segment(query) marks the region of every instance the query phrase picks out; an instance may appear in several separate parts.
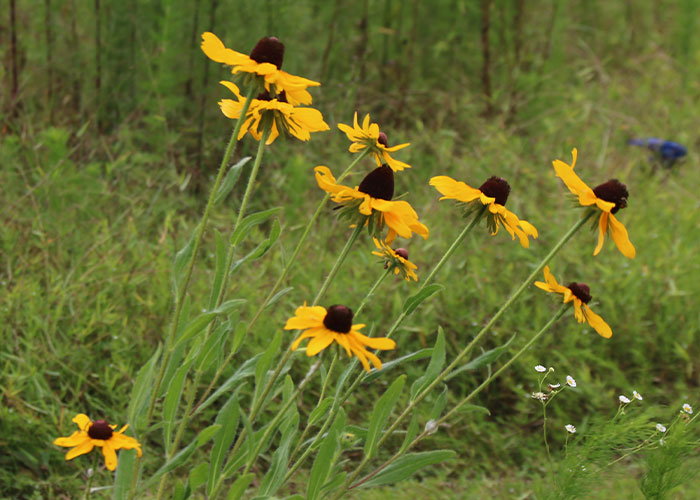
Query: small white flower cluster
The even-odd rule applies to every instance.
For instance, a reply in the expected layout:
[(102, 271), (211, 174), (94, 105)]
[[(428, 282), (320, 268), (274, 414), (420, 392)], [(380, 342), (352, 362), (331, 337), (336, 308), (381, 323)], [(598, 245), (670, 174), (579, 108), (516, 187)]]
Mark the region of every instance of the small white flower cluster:
[(532, 398), (538, 400), (542, 402), (546, 402), (549, 398), (550, 397), (546, 394), (542, 392), (533, 392), (531, 395)]
[[(627, 404), (631, 403), (631, 399), (624, 395), (619, 395), (619, 400), (621, 404)], [(640, 393), (639, 393), (635, 390), (633, 390), (633, 398), (642, 402), (643, 398)]]

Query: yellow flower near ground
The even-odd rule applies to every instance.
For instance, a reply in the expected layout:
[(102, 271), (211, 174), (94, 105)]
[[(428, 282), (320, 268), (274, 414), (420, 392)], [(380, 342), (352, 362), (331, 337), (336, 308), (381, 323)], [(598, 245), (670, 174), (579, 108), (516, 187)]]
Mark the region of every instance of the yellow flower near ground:
[(106, 468), (113, 472), (117, 466), (117, 459), (116, 450), (123, 449), (137, 449), (138, 457), (142, 455), (141, 446), (136, 439), (123, 434), (129, 425), (124, 426), (121, 430), (115, 431), (117, 425), (110, 425), (103, 420), (91, 421), (86, 414), (78, 414), (72, 420), (80, 428), (70, 436), (57, 438), (53, 444), (64, 447), (72, 447), (65, 456), (66, 460), (70, 460), (78, 456), (91, 452), (95, 446), (101, 448), (104, 456)]
[(580, 205), (587, 207), (595, 206), (601, 211), (598, 223), (599, 231), (598, 243), (592, 255), (598, 255), (603, 245), (606, 233), (609, 229), (612, 238), (620, 252), (625, 256), (631, 259), (635, 258), (636, 251), (630, 240), (626, 229), (623, 224), (616, 219), (614, 215), (618, 210), (627, 207), (627, 199), (629, 195), (626, 186), (615, 178), (592, 189), (582, 181), (574, 171), (577, 158), (577, 149), (573, 148), (572, 153), (573, 160), (571, 166), (558, 159), (552, 162), (557, 176), (561, 178), (571, 193), (578, 197)]
[(357, 113), (355, 111), (353, 127), (343, 124), (338, 124), (338, 128), (346, 134), (348, 138), (352, 143), (349, 148), (349, 152), (356, 153), (361, 151), (366, 148), (370, 148), (370, 153), (375, 159), (377, 165), (388, 164), (393, 171), (400, 171), (404, 169), (411, 168), (408, 164), (395, 159), (389, 154), (409, 146), (410, 142), (390, 147), (388, 145), (388, 139), (386, 133), (380, 132), (378, 123), (370, 123), (370, 114), (366, 115), (361, 126), (358, 124)]
[(321, 306), (309, 306), (304, 305), (297, 308), (294, 316), (288, 319), (284, 327), (285, 330), (305, 330), (292, 344), (292, 350), (296, 350), (303, 339), (311, 338), (306, 348), (306, 356), (314, 356), (335, 342), (344, 348), (349, 357), (357, 356), (366, 371), (370, 372), (369, 360), (376, 369), (382, 369), (382, 363), (376, 355), (366, 349), (390, 350), (395, 348), (396, 342), (388, 338), (372, 338), (361, 334), (359, 330), (365, 326), (364, 324), (353, 324), (353, 311), (344, 305), (333, 305), (327, 309)]
[(311, 104), (312, 98), (306, 87), (320, 86), (320, 83), (301, 77), (289, 74), (281, 69), (285, 47), (276, 37), (264, 37), (256, 45), (249, 56), (227, 48), (217, 36), (209, 32), (204, 32), (202, 36), (201, 49), (212, 60), (232, 67), (232, 74), (244, 73), (262, 78), (264, 87), (270, 94), (277, 95), (285, 92), (287, 101), (294, 106)]
[(402, 200), (398, 201), (390, 201), (394, 193), (394, 187), (393, 172), (389, 166), (385, 165), (370, 172), (357, 187), (351, 188), (337, 183), (329, 168), (325, 166), (318, 166), (314, 169), (317, 182), (320, 188), (329, 193), (334, 202), (352, 206), (357, 205), (357, 210), (364, 218), (364, 225), (374, 216), (377, 220), (377, 228), (380, 232), (384, 224), (390, 229), (385, 239), (389, 245), (395, 239), (396, 235), (406, 238), (410, 238), (415, 233), (427, 239), (429, 232), (427, 227), (418, 221), (418, 215), (408, 202)]
[[(283, 127), (284, 131), (303, 141), (309, 141), (310, 133), (329, 130), (329, 126), (325, 122), (321, 113), (317, 109), (306, 107), (296, 107), (285, 101), (285, 94), (284, 92), (273, 98), (268, 95), (260, 95), (251, 101), (245, 120), (242, 125), (238, 137), (239, 141), (248, 131), (259, 142), (267, 126), (271, 132), (265, 144), (271, 144), (279, 135), (279, 126)], [(222, 112), (227, 118), (238, 119), (246, 99), (241, 94), (237, 86), (228, 80), (219, 82), (236, 95), (236, 100), (228, 99), (222, 99), (219, 103)]]
[(550, 271), (549, 267), (545, 265), (544, 272), (545, 282), (538, 282), (533, 283), (539, 288), (550, 293), (557, 293), (563, 295), (563, 303), (573, 302), (576, 320), (580, 323), (585, 321), (600, 335), (605, 338), (610, 338), (612, 335), (612, 331), (609, 325), (597, 314), (593, 312), (587, 304), (591, 301), (590, 289), (586, 284), (573, 282), (566, 286), (560, 285)]
[(502, 178), (492, 177), (482, 184), (479, 189), (474, 188), (461, 181), (457, 181), (447, 176), (438, 176), (431, 178), (430, 184), (443, 195), (439, 200), (452, 199), (465, 203), (480, 203), (488, 208), (487, 223), (492, 235), (496, 235), (501, 224), (514, 240), (517, 235), (521, 244), (525, 248), (529, 248), (529, 241), (528, 237), (537, 238), (538, 234), (537, 229), (531, 224), (525, 220), (520, 220), (516, 215), (504, 207), (510, 192), (510, 185)]
[(405, 248), (392, 249), (386, 242), (373, 238), (374, 243), (378, 251), (372, 251), (372, 254), (384, 258), (385, 262), (385, 268), (393, 271), (395, 275), (401, 274), (406, 281), (414, 280), (418, 282), (418, 278), (415, 272), (417, 266), (408, 260), (408, 252)]

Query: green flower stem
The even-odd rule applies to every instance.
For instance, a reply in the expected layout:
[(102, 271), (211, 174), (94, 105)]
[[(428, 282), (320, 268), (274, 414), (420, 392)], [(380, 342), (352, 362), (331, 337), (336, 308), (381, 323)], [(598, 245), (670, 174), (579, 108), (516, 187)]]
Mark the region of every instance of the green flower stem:
[(401, 452), (397, 453), (369, 475), (362, 480), (347, 488), (350, 489), (357, 487), (365, 482), (399, 458), (423, 439), (429, 435), (442, 424), (447, 421), (460, 410), (463, 406), (467, 404), (478, 394), (506, 370), (524, 353), (548, 331), (550, 327), (560, 319), (569, 307), (568, 304), (563, 304), (550, 320), (516, 353), (502, 366), (490, 376), (442, 417), (436, 421), (430, 430), (425, 430), (419, 435)]
[(91, 495), (91, 487), (93, 479), (96, 473), (96, 470), (98, 453), (94, 451), (91, 470), (91, 474), (89, 475), (88, 479), (84, 493), (84, 500), (88, 500)]
[[(303, 443), (305, 437), (309, 430), (308, 425), (304, 430), (295, 448), (291, 454), (288, 463), (289, 470), (283, 481), (283, 485), (290, 478), (301, 465), (314, 448), (316, 444), (333, 422), (340, 406), (334, 401), (330, 414), (314, 437), (312, 442), (305, 450), (301, 457), (291, 467), (291, 464), (297, 453)], [(384, 273), (382, 273), (372, 286), (361, 302), (354, 314), (358, 316), (368, 301), (374, 294), (383, 281), (391, 274), (391, 270), (387, 269)], [(330, 378), (330, 368), (329, 373), (326, 379), (319, 399), (319, 403), (323, 400), (328, 382)], [(333, 361), (337, 360), (338, 351), (336, 351)], [(353, 365), (357, 363), (357, 358), (352, 358)]]
[[(203, 215), (196, 229), (193, 252), (187, 265), (183, 282), (175, 301), (175, 306), (169, 329), (166, 345), (160, 365), (156, 382), (153, 388), (146, 416), (146, 423), (150, 422), (153, 414), (157, 397), (174, 344), (175, 336), (179, 322), (185, 297), (191, 277), (196, 257), (203, 238), (203, 234), (208, 221), (213, 204), (227, 168), (228, 163), (246, 114), (252, 101), (255, 88), (250, 88), (240, 114), (226, 148)], [(132, 480), (128, 499), (134, 498), (138, 480)], [(137, 477), (140, 464), (140, 457), (135, 461), (133, 475)]]
[[(177, 451), (182, 438), (192, 416), (193, 406), (198, 387), (204, 372), (203, 370), (197, 369), (192, 383), (190, 384), (185, 398), (186, 406), (171, 446), (167, 455), (167, 461), (171, 460)], [(265, 144), (270, 132), (265, 130), (259, 142), (257, 152), (247, 185), (238, 213), (235, 224), (232, 228), (233, 232), (240, 224), (244, 216), (255, 182), (258, 171), (262, 161)], [(221, 287), (215, 305), (215, 309), (220, 306), (226, 294), (235, 247), (233, 245), (229, 245), (224, 268), (224, 274)], [(168, 475), (167, 471), (161, 478), (157, 498), (162, 498)], [(214, 319), (206, 328), (204, 338), (208, 338), (216, 322)]]
[[(377, 444), (378, 448), (391, 436), (398, 426), (424, 398), (431, 390), (441, 383), (450, 372), (456, 368), (477, 343), (491, 328), (502, 315), (515, 301), (520, 295), (536, 278), (545, 266), (571, 238), (590, 218), (596, 212), (590, 211), (580, 218), (550, 251), (514, 293), (508, 299), (474, 338), (436, 378), (433, 382), (417, 395), (387, 430)], [(346, 487), (357, 477), (368, 460), (366, 457), (357, 468), (354, 473), (349, 476), (345, 483)]]
[[(313, 225), (325, 206), (331, 195), (327, 193), (318, 205), (315, 212), (303, 232), (291, 256), (281, 274), (247, 326), (246, 329), (246, 334), (250, 331), (279, 288), (289, 272), (299, 253)], [(225, 368), (229, 365), (236, 353), (237, 352), (231, 351), (215, 374), (193, 411), (203, 403), (206, 398), (210, 394)], [(337, 182), (341, 182), (351, 171), (360, 160), (366, 156), (369, 150), (365, 150), (350, 164), (337, 180)]]
[[(272, 375), (268, 380), (259, 398), (253, 402), (251, 411), (249, 415), (248, 419), (252, 425), (261, 410), (265, 400), (272, 389), (276, 380), (283, 369), (286, 363), (292, 354), (291, 345), (289, 346), (281, 359)], [(313, 301), (312, 306), (316, 306), (334, 278), (348, 254), (350, 249), (364, 227), (359, 224), (354, 230), (338, 257), (322, 286)], [(230, 456), (235, 456), (235, 454), (243, 443), (247, 434), (245, 429), (243, 429), (235, 442), (232, 450)]]

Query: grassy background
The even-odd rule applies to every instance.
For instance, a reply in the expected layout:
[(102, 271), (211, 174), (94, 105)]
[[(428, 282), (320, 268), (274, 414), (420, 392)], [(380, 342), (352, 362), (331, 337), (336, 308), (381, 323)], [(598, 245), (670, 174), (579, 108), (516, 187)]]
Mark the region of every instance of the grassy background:
[[(337, 173), (352, 160), (335, 123), (349, 123), (355, 110), (379, 121), (391, 144), (410, 141), (413, 145), (396, 156), (414, 166), (397, 176), (397, 193), (406, 192), (432, 236), (406, 243), (422, 277), (437, 261), (462, 225), (457, 211), (426, 184), (432, 175), (447, 174), (477, 186), (491, 174), (506, 177), (513, 188), (507, 207), (537, 226), (541, 236), (527, 251), (504, 235), (475, 231), (437, 279), (448, 287), (412, 315), (397, 334), (398, 349), (383, 360), (433, 344), (438, 324), (445, 329), (451, 354), (458, 352), (578, 216), (550, 165), (554, 157), (569, 161), (571, 147), (579, 147), (579, 174), (593, 186), (614, 176), (630, 188), (629, 207), (619, 214), (639, 254), (634, 261), (625, 260), (608, 241), (600, 256), (592, 258), (596, 235), (582, 230), (551, 265), (562, 281), (585, 281), (591, 286), (595, 308), (614, 329), (608, 342), (566, 315), (539, 344), (478, 398), (492, 416), (471, 414), (437, 433), (423, 448), (454, 448), (460, 457), (427, 473), (421, 486), (408, 484), (405, 490), (423, 498), (482, 497), (485, 490), (503, 498), (527, 494), (543, 472), (540, 408), (526, 396), (535, 388), (534, 363), (555, 366), (557, 376), (574, 375), (580, 386), (553, 407), (552, 428), (574, 422), (583, 434), (589, 417), (615, 413), (617, 394), (639, 390), (649, 410), (668, 420), (682, 401), (698, 402), (698, 196), (697, 117), (700, 113), (698, 2), (550, 2), (534, 5), (518, 1), (445, 2), (436, 7), (421, 1), (308, 2), (95, 2), (10, 0), (11, 8), (2, 19), (2, 80), (0, 274), (1, 375), (0, 436), (0, 492), (10, 499), (75, 497), (84, 484), (85, 457), (68, 463), (50, 441), (72, 430), (70, 418), (79, 411), (122, 423), (134, 375), (163, 337), (171, 309), (169, 274), (172, 256), (187, 240), (201, 212), (231, 126), (214, 103), (226, 93), (215, 83), (229, 74), (197, 49), (199, 32), (213, 30), (230, 46), (246, 53), (261, 35), (276, 34), (287, 44), (285, 70), (323, 81), (313, 100), (333, 130), (313, 136), (310, 145), (278, 140), (267, 152), (251, 211), (283, 205), (283, 236), (270, 255), (233, 278), (231, 294), (249, 299), (248, 315), (272, 284), (321, 194), (312, 178), (313, 165), (327, 164)], [(311, 298), (349, 233), (329, 212), (321, 218), (288, 282), (294, 288), (254, 330), (240, 359), (261, 349), (298, 304)], [(532, 287), (497, 325), (482, 348), (498, 346), (515, 333), (519, 346), (551, 316), (557, 304)], [(369, 253), (373, 244), (363, 235), (324, 302), (357, 304), (382, 268)], [(625, 145), (630, 136), (656, 136), (680, 141), (689, 147), (689, 158), (672, 171), (650, 171), (646, 152)], [(416, 285), (388, 282), (358, 320), (386, 329)], [(193, 286), (193, 305), (204, 308), (208, 280), (213, 268), (213, 235), (209, 231)], [(363, 423), (386, 379), (362, 389), (346, 408), (356, 422)], [(215, 214), (212, 225), (227, 234), (244, 186), (240, 185)], [(451, 399), (467, 394), (487, 371), (461, 376), (450, 382)], [(626, 480), (620, 498), (639, 498), (635, 480)], [(607, 477), (637, 476), (641, 466), (632, 463)], [(292, 373), (301, 377), (310, 363), (299, 355)], [(422, 373), (425, 361), (406, 368), (410, 381)], [(255, 145), (246, 137), (236, 156), (250, 155)], [(487, 72), (482, 30), (486, 25), (489, 50)], [(307, 411), (314, 403), (312, 388), (303, 404)], [(554, 432), (555, 450), (564, 435)]]

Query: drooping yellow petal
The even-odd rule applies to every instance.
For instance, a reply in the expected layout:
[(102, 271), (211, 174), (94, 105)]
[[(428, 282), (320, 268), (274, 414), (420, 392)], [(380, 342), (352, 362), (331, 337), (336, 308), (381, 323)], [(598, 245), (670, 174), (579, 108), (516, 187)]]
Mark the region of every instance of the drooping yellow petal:
[(85, 435), (86, 439), (81, 443), (67, 452), (65, 459), (70, 460), (78, 456), (89, 453), (93, 450), (94, 446), (93, 440), (89, 438), (89, 436)]
[(53, 444), (64, 447), (71, 447), (78, 446), (86, 440), (90, 439), (85, 431), (76, 431), (68, 437), (59, 437), (54, 440)]
[(291, 350), (294, 351), (298, 348), (299, 344), (305, 339), (307, 338), (314, 337), (319, 334), (319, 329), (312, 329), (304, 332), (292, 343)]
[(599, 254), (603, 246), (607, 229), (608, 223), (608, 218), (612, 215), (608, 212), (602, 212), (599, 219), (599, 224), (598, 241), (597, 245), (594, 250), (593, 255), (595, 256)]
[(117, 458), (115, 450), (110, 441), (112, 440), (107, 440), (102, 447), (102, 452), (104, 456), (106, 468), (111, 471), (115, 470), (117, 466)]
[(129, 436), (124, 435), (120, 433), (114, 433), (110, 441), (115, 450), (122, 449), (136, 449), (138, 456), (142, 456), (141, 444), (134, 438)]
[(583, 304), (584, 314), (588, 322), (593, 329), (600, 335), (605, 338), (610, 338), (612, 335), (612, 331), (609, 325), (597, 314), (591, 310), (587, 304)]
[(246, 59), (250, 59), (246, 55), (236, 52), (231, 49), (226, 48), (222, 41), (217, 36), (210, 32), (206, 32), (202, 34), (202, 39), (201, 48), (207, 57), (213, 60), (213, 61), (233, 66), (244, 63)]
[(328, 332), (324, 332), (324, 333), (316, 336), (308, 343), (306, 351), (307, 356), (314, 356), (327, 347), (332, 343), (334, 339), (334, 335)]
[(388, 350), (395, 349), (397, 343), (392, 339), (381, 337), (368, 337), (360, 333), (354, 332), (354, 336), (362, 343), (367, 346), (373, 349)]
[(439, 200), (450, 199), (455, 199), (464, 202), (469, 202), (479, 198), (482, 193), (477, 189), (470, 187), (465, 182), (457, 181), (447, 176), (435, 176), (430, 179), (430, 185), (434, 187), (443, 195)]
[(582, 301), (576, 297), (575, 296), (573, 297), (575, 316), (576, 320), (580, 323), (584, 322), (585, 318), (583, 314), (581, 306), (582, 306)]
[(72, 422), (76, 423), (81, 430), (86, 431), (88, 430), (91, 424), (91, 421), (87, 415), (80, 413), (82, 414), (77, 414), (72, 420)]
[(612, 238), (620, 252), (627, 258), (634, 259), (636, 255), (636, 250), (629, 239), (627, 231), (623, 224), (616, 219), (614, 215), (610, 212), (609, 219), (609, 227)]

